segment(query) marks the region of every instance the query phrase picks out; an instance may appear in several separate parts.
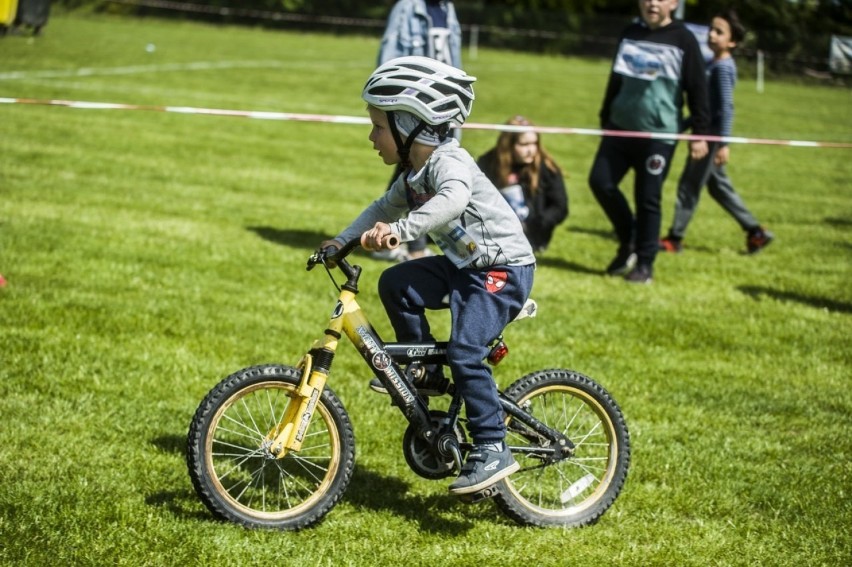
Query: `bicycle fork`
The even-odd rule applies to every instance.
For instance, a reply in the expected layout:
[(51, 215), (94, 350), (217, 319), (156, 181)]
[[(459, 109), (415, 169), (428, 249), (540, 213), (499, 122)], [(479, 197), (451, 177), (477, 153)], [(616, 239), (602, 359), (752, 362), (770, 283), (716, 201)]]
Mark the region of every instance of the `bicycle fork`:
[(322, 339), (315, 341), (296, 367), (301, 371), (301, 378), (297, 387), (290, 395), (290, 399), (281, 420), (266, 436), (264, 443), (273, 457), (281, 459), (291, 451), (296, 451), (300, 449), (319, 399), (325, 386), (339, 341), (344, 323), (345, 303), (354, 303), (354, 293), (343, 290)]
[(325, 385), (336, 348), (336, 339), (326, 333), (324, 341), (317, 341), (296, 367), (301, 370), (301, 379), (295, 391), (290, 394), (290, 399), (280, 422), (267, 434), (264, 444), (272, 455), (279, 459), (287, 455), (289, 451), (296, 451), (300, 449), (317, 404)]
[(343, 333), (347, 335), (374, 373), (386, 386), (390, 395), (408, 421), (415, 424), (426, 440), (432, 442), (433, 433), (426, 403), (418, 396), (398, 365), (385, 350), (384, 344), (362, 312), (352, 291), (343, 289), (322, 339), (315, 342), (297, 366), (302, 371), (299, 385), (290, 395), (290, 400), (281, 420), (267, 435), (264, 443), (273, 457), (281, 459), (290, 451), (299, 451), (328, 377), (336, 350)]

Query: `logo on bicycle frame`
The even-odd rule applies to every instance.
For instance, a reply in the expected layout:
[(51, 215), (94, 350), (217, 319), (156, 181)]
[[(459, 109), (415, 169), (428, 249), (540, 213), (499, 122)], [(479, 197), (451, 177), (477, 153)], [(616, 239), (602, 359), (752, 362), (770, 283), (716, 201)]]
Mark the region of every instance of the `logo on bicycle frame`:
[(433, 348), (421, 347), (413, 347), (406, 350), (406, 356), (410, 358), (419, 358), (431, 355), (438, 355), (438, 356), (446, 354), (446, 349)]
[(391, 366), (391, 360), (389, 355), (385, 352), (380, 352), (373, 355), (372, 362), (373, 365), (376, 369), (384, 371), (386, 369)]
[(332, 319), (334, 319), (338, 318), (343, 314), (344, 308), (342, 301), (338, 301), (332, 314)]
[(392, 365), (390, 356), (378, 345), (368, 329), (360, 326), (355, 329), (362, 340), (365, 348), (371, 356), (372, 367), (383, 373), (393, 384), (397, 391), (401, 393), (404, 403), (409, 404), (413, 403), (415, 399), (413, 393), (404, 394), (405, 390), (401, 377)]

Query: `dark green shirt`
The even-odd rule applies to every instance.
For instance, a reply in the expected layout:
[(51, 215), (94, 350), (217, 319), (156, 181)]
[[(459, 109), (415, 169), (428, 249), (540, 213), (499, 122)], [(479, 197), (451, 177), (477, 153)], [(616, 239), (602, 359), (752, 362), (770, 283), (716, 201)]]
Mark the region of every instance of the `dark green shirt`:
[(710, 134), (710, 119), (704, 63), (700, 48), (693, 34), (679, 20), (653, 31), (640, 21), (628, 27), (622, 35), (611, 73), (600, 115), (602, 126), (634, 131), (669, 133), (682, 132), (684, 93), (690, 110), (693, 134)]

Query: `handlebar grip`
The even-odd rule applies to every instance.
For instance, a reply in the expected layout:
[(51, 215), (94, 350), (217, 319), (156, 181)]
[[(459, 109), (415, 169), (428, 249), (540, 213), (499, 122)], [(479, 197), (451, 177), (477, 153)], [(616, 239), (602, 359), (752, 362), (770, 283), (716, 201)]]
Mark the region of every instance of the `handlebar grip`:
[[(398, 235), (394, 234), (390, 234), (382, 238), (382, 248), (391, 249), (397, 248), (401, 243)], [(371, 251), (374, 250), (372, 247), (366, 245), (365, 238), (365, 233), (358, 239), (363, 249)]]
[(393, 249), (397, 248), (400, 244), (400, 240), (397, 234), (391, 234), (383, 238), (383, 246), (388, 249)]
[[(355, 238), (346, 243), (339, 249), (334, 245), (315, 251), (308, 260), (306, 268), (309, 272), (316, 265), (320, 263), (333, 268), (339, 262), (345, 262), (345, 258), (360, 244), (366, 249), (368, 249), (363, 243), (363, 234), (360, 238)], [(395, 234), (389, 234), (382, 239), (382, 245), (384, 248), (391, 249), (397, 248), (401, 243), (399, 236)]]

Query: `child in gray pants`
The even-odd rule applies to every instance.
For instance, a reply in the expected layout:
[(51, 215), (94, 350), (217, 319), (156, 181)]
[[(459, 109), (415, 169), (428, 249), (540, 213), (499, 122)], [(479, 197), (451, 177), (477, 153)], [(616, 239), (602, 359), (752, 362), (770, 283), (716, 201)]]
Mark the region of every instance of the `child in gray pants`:
[[(700, 160), (688, 159), (679, 181), (674, 219), (667, 236), (660, 240), (660, 249), (669, 252), (681, 252), (684, 234), (697, 206), (701, 190), (706, 184), (710, 194), (739, 224), (746, 233), (746, 244), (748, 253), (756, 253), (773, 241), (773, 235), (762, 227), (736, 192), (724, 168), (730, 154), (726, 143), (714, 142), (709, 145), (709, 153)], [(713, 134), (726, 137), (731, 135), (733, 121), (733, 91), (737, 73), (735, 63), (731, 53), (737, 43), (743, 39), (745, 31), (734, 11), (730, 10), (713, 17), (707, 42), (715, 56), (707, 68)]]

